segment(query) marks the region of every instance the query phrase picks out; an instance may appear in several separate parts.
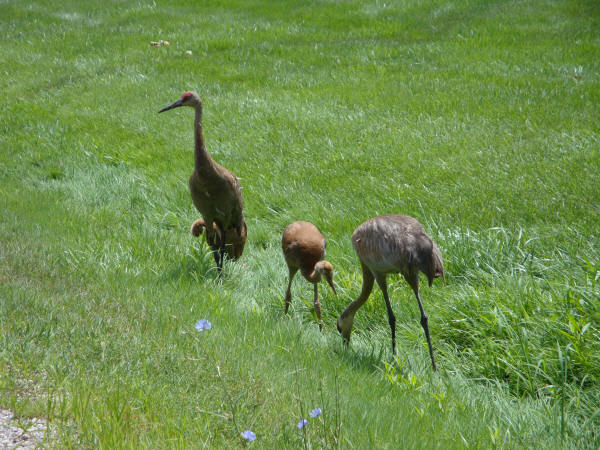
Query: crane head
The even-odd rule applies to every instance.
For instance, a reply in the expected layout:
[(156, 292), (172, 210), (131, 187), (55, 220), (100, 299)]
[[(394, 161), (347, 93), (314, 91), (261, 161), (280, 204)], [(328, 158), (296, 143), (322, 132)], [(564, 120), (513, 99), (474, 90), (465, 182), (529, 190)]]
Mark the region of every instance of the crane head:
[(159, 113), (173, 109), (178, 107), (185, 106), (195, 107), (202, 104), (200, 97), (194, 92), (186, 92), (181, 96), (182, 97), (170, 105), (160, 110)]
[(319, 261), (315, 266), (315, 270), (319, 273), (325, 277), (325, 279), (330, 286), (336, 296), (337, 294), (333, 281), (333, 268), (331, 264), (327, 261)]
[(337, 327), (338, 331), (342, 336), (343, 342), (346, 346), (349, 344), (351, 332), (352, 330), (354, 314), (349, 314), (345, 316), (343, 312), (337, 320)]

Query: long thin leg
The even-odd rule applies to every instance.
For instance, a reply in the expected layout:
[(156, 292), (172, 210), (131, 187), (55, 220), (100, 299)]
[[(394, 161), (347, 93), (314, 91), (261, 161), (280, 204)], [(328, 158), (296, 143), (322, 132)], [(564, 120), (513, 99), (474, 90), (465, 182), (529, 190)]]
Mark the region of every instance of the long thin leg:
[(314, 298), (313, 302), (315, 311), (317, 315), (319, 322), (319, 328), (321, 332), (322, 330), (322, 324), (321, 309), (321, 305), (319, 301), (318, 294), (318, 283), (314, 283)]
[(220, 262), (219, 251), (217, 246), (211, 246), (212, 253), (218, 270), (220, 274), (221, 267), (220, 266)]
[(221, 275), (223, 264), (223, 259), (225, 248), (225, 231), (219, 222), (215, 222), (217, 229), (215, 235), (215, 241), (214, 245), (215, 253), (214, 252), (216, 262), (219, 276)]
[(428, 345), (431, 360), (432, 362), (434, 372), (437, 370), (436, 365), (434, 358), (428, 325), (428, 317), (425, 312), (420, 298), (419, 292), (418, 279), (418, 274), (411, 279), (407, 279), (415, 294), (417, 300), (421, 315), (421, 324), (425, 333), (426, 338)]
[(392, 352), (394, 356), (396, 353), (396, 346), (395, 333), (396, 319), (392, 309), (387, 290), (387, 284), (385, 275), (378, 274), (376, 277), (376, 280), (383, 294), (386, 305), (388, 315), (388, 319), (391, 331), (392, 341)]
[(206, 241), (210, 247), (215, 261), (220, 274), (220, 268), (219, 247), (217, 243), (218, 236), (218, 232), (214, 230), (213, 226), (207, 226), (206, 224), (213, 223), (208, 220), (205, 220), (205, 225)]
[(289, 280), (286, 292), (285, 301), (285, 311), (284, 309), (285, 314), (288, 314), (288, 310), (291, 303), (292, 298), (291, 291), (291, 287), (293, 279), (298, 269), (295, 269), (289, 268)]
[(224, 233), (221, 240), (221, 245), (219, 250), (220, 264), (220, 270), (222, 270), (224, 259), (225, 252), (226, 248), (226, 241)]

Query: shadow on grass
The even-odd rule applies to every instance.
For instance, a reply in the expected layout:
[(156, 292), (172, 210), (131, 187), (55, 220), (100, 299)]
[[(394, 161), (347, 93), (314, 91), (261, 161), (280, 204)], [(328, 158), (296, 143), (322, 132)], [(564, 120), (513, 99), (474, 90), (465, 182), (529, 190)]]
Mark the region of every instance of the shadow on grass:
[(362, 370), (371, 372), (384, 370), (384, 362), (393, 360), (393, 357), (387, 347), (382, 345), (377, 346), (373, 345), (368, 349), (361, 348), (357, 349), (352, 348), (351, 343), (348, 347), (341, 344), (334, 346), (333, 351), (348, 367), (354, 370)]

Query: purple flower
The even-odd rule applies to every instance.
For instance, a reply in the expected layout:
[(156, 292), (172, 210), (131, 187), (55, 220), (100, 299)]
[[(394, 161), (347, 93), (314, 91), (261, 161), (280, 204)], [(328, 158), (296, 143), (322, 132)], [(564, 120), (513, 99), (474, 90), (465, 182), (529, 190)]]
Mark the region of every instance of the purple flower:
[(256, 434), (253, 432), (249, 430), (248, 430), (241, 432), (241, 436), (246, 439), (250, 441), (255, 441), (256, 439)]
[(302, 419), (297, 425), (298, 428), (301, 429), (308, 425), (308, 420), (306, 419)]
[(322, 414), (322, 412), (321, 408), (316, 408), (311, 411), (310, 416), (313, 418), (315, 418)]
[(204, 319), (200, 319), (195, 325), (195, 328), (199, 331), (201, 332), (202, 331), (211, 329), (212, 325), (211, 324), (208, 320)]

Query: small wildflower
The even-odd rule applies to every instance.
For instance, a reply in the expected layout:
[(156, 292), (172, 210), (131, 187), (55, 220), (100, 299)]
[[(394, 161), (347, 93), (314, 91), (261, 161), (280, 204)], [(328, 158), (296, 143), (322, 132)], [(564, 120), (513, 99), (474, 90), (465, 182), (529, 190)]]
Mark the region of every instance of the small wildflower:
[(205, 319), (201, 319), (195, 324), (195, 328), (199, 331), (202, 331), (211, 329), (212, 325), (209, 321)]
[(256, 439), (256, 434), (253, 432), (249, 430), (248, 430), (241, 432), (242, 437), (250, 441), (255, 441)]
[(302, 419), (297, 425), (298, 428), (301, 429), (308, 425), (308, 420), (306, 419)]
[(315, 418), (322, 414), (322, 412), (321, 408), (316, 408), (311, 411), (310, 416), (313, 418)]

